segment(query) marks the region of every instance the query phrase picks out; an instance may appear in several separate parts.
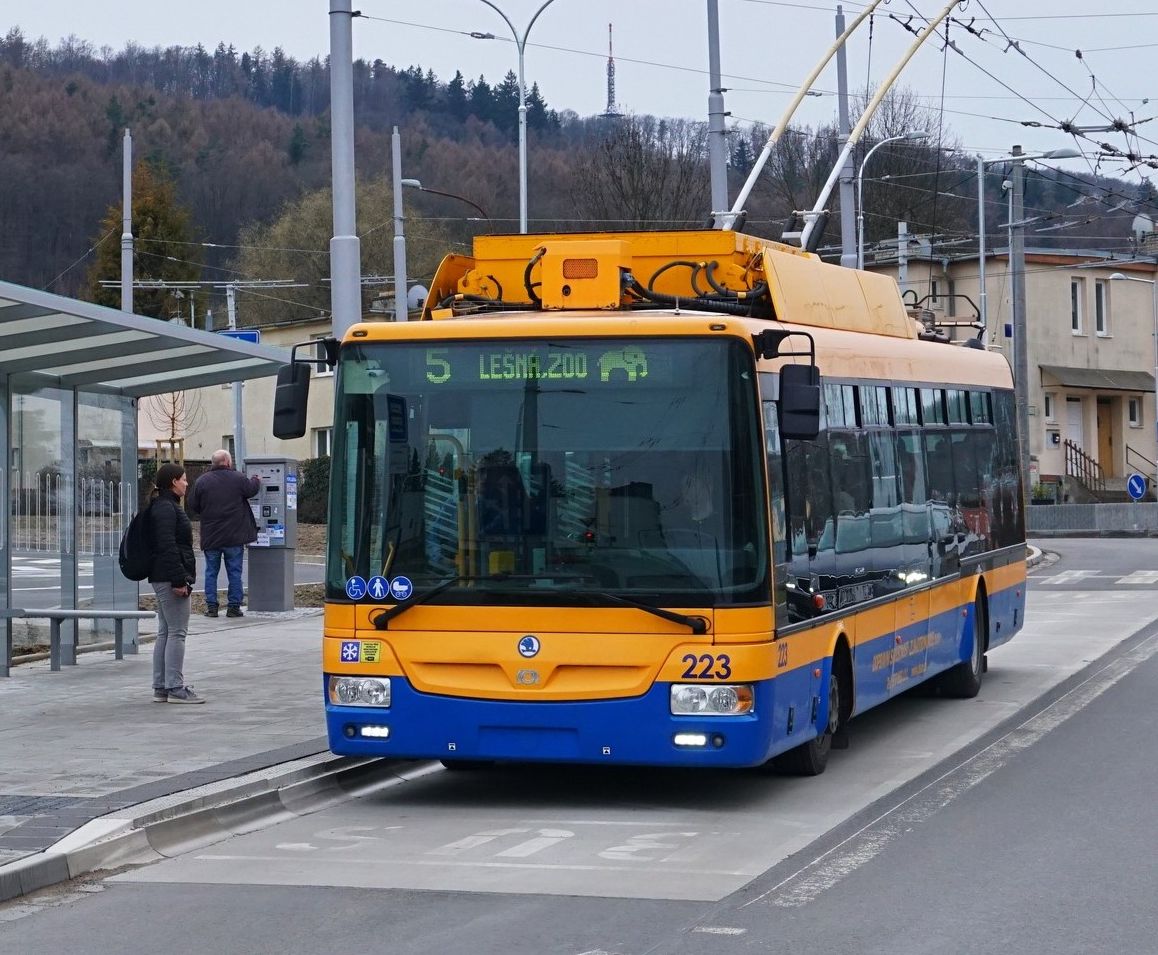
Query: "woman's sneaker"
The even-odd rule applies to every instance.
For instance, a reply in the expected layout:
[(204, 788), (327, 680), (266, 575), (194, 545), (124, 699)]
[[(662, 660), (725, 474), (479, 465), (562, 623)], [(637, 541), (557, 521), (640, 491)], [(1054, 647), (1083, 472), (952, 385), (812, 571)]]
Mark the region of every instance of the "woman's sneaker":
[(205, 699), (199, 696), (194, 692), (192, 687), (187, 686), (168, 690), (167, 702), (179, 704), (201, 704), (206, 702)]
[(168, 701), (169, 691), (164, 688), (153, 688), (153, 701), (156, 702), (164, 703)]

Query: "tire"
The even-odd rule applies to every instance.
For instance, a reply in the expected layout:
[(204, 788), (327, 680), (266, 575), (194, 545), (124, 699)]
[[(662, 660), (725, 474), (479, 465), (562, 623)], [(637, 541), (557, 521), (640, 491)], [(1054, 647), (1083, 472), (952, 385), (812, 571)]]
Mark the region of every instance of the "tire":
[(809, 741), (774, 758), (773, 767), (775, 771), (786, 774), (802, 776), (817, 776), (824, 772), (833, 746), (833, 740), (841, 726), (845, 705), (844, 694), (849, 692), (845, 679), (844, 658), (840, 655), (843, 651), (838, 649), (838, 653), (833, 659), (828, 682), (828, 720), (824, 731)]
[(988, 639), (988, 624), (987, 603), (984, 593), (979, 589), (974, 602), (974, 616), (973, 639), (970, 657), (947, 671), (940, 677), (939, 688), (943, 695), (951, 698), (968, 699), (976, 697), (980, 691), (984, 670), (984, 654)]

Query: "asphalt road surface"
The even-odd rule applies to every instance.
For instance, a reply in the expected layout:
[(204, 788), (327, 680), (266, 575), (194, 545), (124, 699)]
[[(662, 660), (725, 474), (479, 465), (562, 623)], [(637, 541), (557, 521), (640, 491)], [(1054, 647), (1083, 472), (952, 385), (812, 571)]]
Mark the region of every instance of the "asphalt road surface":
[(16, 951), (290, 953), (349, 952), (603, 955), (771, 953), (1089, 953), (1158, 951), (1158, 838), (1154, 834), (1158, 747), (1150, 728), (1158, 667), (1158, 580), (1142, 583), (1138, 571), (1158, 571), (1158, 549), (1151, 540), (1050, 542), (1060, 556), (1034, 571), (1025, 632), (992, 655), (982, 694), (972, 702), (905, 696), (853, 722), (851, 749), (834, 754), (827, 773), (816, 779), (781, 778), (758, 772), (721, 773), (528, 767), (455, 774), (430, 764), (410, 764), (389, 785), (361, 798), (105, 878), (94, 878), (0, 908), (0, 949)]

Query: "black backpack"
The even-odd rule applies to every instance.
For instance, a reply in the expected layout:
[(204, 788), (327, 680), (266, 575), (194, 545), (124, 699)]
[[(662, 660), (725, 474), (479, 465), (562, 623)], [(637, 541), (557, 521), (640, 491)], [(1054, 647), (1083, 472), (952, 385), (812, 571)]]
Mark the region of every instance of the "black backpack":
[(139, 581), (147, 579), (152, 570), (154, 554), (150, 522), (151, 503), (133, 516), (120, 542), (118, 557), (121, 572), (128, 580)]

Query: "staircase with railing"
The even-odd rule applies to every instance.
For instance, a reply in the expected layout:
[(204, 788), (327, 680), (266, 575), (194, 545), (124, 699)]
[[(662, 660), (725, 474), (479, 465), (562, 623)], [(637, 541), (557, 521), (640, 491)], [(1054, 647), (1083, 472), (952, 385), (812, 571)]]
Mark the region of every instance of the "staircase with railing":
[(1064, 443), (1066, 477), (1077, 482), (1096, 499), (1103, 500), (1106, 492), (1105, 476), (1101, 464), (1089, 455), (1078, 444), (1067, 438)]

